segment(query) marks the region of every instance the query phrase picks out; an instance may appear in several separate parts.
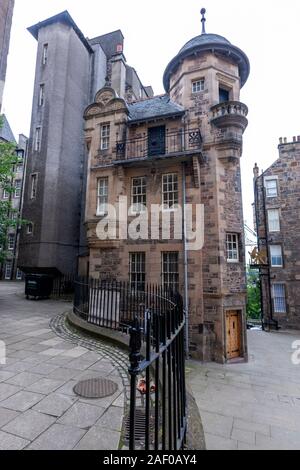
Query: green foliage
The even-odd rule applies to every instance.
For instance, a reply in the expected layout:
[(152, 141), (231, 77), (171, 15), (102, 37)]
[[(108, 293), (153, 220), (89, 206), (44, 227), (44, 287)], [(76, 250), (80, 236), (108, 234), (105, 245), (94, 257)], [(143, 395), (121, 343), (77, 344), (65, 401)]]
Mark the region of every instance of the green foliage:
[[(14, 190), (13, 184), (14, 178), (14, 166), (18, 161), (15, 144), (10, 143), (0, 140), (0, 263), (4, 262), (7, 256), (7, 235), (9, 228), (16, 227), (22, 222), (18, 218), (18, 213), (12, 206), (11, 200)], [(3, 199), (2, 197), (4, 189), (8, 195), (8, 199)], [(2, 120), (0, 115), (0, 127), (2, 127)]]
[(249, 319), (261, 319), (261, 304), (260, 285), (260, 281), (258, 271), (254, 271), (249, 269), (247, 273), (247, 291), (248, 295), (247, 302), (247, 315)]

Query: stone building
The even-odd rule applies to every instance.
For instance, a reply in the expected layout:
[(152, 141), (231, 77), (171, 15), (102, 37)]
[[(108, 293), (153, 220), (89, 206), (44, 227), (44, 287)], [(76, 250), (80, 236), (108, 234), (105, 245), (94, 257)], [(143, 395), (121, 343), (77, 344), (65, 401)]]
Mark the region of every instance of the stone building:
[(10, 34), (11, 30), (12, 20), (14, 5), (14, 0), (1, 0), (0, 5), (0, 110), (1, 112), (3, 94), (5, 82), (7, 65), (7, 58), (9, 50)]
[[(28, 139), (22, 134), (19, 135), (18, 144), (16, 141), (11, 129), (8, 121), (5, 115), (3, 115), (3, 125), (0, 129), (0, 141), (9, 142), (16, 145), (16, 160), (18, 160), (14, 168), (14, 177), (11, 183), (13, 189), (13, 193), (6, 192), (4, 189), (0, 195), (1, 200), (10, 200), (13, 211), (10, 216), (14, 218), (18, 217), (22, 218), (23, 202), (23, 192), (26, 167), (27, 145)], [(23, 277), (23, 273), (17, 268), (18, 263), (19, 249), (20, 230), (15, 228), (9, 228), (7, 235), (7, 246), (8, 256), (4, 265), (0, 267), (0, 279), (11, 280), (15, 279), (20, 281)]]
[(262, 298), (262, 308), (264, 323), (269, 327), (276, 327), (300, 329), (300, 254), (299, 249), (300, 235), (300, 199), (299, 195), (300, 177), (300, 137), (293, 137), (293, 142), (287, 142), (287, 139), (280, 139), (279, 150), (279, 158), (266, 170), (260, 175), (258, 165), (254, 167), (255, 217), (255, 223), (258, 236), (258, 245), (260, 256), (258, 263), (260, 269)]
[[(184, 296), (187, 313), (190, 351), (197, 359), (223, 361), (247, 359), (246, 325), (245, 318), (246, 292), (243, 217), (241, 188), (240, 159), (242, 155), (243, 134), (247, 126), (247, 108), (240, 100), (240, 91), (247, 80), (250, 68), (248, 59), (244, 53), (222, 36), (205, 33), (205, 20), (203, 11), (203, 34), (190, 40), (169, 63), (164, 74), (165, 95), (139, 100), (128, 99), (120, 90), (124, 91), (124, 63), (120, 61), (122, 83), (116, 87), (113, 82), (99, 90), (85, 112), (85, 139), (88, 151), (88, 166), (85, 221), (89, 248), (89, 275), (101, 279), (128, 280), (135, 286), (143, 287), (147, 282), (160, 283), (180, 292)], [(181, 215), (184, 225), (188, 222), (181, 208), (187, 204), (204, 205), (204, 248), (188, 249), (186, 237), (180, 238), (176, 232), (175, 218)], [(148, 237), (147, 229), (135, 238), (126, 232), (137, 216), (136, 231), (141, 233), (147, 213), (153, 227), (162, 229), (163, 214), (171, 217), (170, 237), (165, 240), (159, 230), (155, 237)], [(109, 212), (121, 199), (132, 205), (128, 220), (118, 220), (117, 237), (113, 229), (106, 238), (101, 230), (107, 223), (109, 230), (114, 216)], [(156, 210), (150, 211), (153, 204), (162, 207), (162, 216), (158, 219)]]
[(129, 100), (148, 97), (151, 92), (151, 87), (145, 88), (140, 81), (134, 69), (127, 64), (123, 53), (124, 39), (120, 30), (90, 40), (86, 38), (66, 11), (30, 27), (29, 31), (38, 42), (35, 80), (26, 182), (24, 198), (24, 218), (30, 221), (27, 227), (22, 228), (19, 265), (24, 272), (62, 273), (67, 274), (76, 273), (78, 269), (86, 273), (83, 260), (87, 253), (84, 227), (82, 221), (83, 207), (85, 196), (86, 168), (82, 114), (97, 90), (109, 83), (119, 95)]

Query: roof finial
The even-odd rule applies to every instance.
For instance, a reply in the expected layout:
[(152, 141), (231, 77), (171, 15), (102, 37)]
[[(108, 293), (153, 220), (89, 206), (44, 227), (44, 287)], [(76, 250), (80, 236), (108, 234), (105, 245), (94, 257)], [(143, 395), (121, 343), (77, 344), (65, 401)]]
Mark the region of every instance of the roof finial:
[(205, 16), (206, 12), (206, 10), (207, 9), (203, 8), (201, 10), (202, 20), (201, 18), (202, 28), (202, 34), (206, 34), (205, 26), (206, 20)]

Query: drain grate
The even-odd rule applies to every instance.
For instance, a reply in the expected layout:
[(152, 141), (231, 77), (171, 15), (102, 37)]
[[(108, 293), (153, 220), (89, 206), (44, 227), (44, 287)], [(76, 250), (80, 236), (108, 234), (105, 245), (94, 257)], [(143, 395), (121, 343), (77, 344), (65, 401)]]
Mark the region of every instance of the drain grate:
[(75, 394), (82, 397), (87, 398), (103, 398), (108, 397), (114, 395), (118, 389), (118, 385), (115, 383), (109, 380), (101, 378), (95, 378), (97, 379), (92, 379), (84, 381), (79, 382), (73, 389)]
[[(146, 417), (145, 410), (144, 408), (136, 408), (135, 435), (135, 442), (141, 444), (145, 442)], [(129, 442), (130, 432), (130, 417), (128, 414), (125, 418), (125, 440), (127, 444)], [(152, 415), (150, 417), (150, 427), (149, 425), (150, 431), (150, 443), (153, 439), (153, 431), (154, 419)]]

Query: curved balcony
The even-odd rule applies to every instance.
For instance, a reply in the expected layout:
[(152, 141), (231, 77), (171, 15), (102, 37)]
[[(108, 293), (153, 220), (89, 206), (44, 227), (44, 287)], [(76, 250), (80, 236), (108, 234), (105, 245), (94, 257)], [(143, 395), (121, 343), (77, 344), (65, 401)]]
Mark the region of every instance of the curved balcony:
[(240, 102), (236, 101), (227, 101), (216, 105), (211, 108), (212, 118), (211, 116), (211, 121), (216, 127), (220, 128), (235, 127), (245, 130), (248, 124), (247, 116), (248, 114), (248, 107), (244, 104)]

